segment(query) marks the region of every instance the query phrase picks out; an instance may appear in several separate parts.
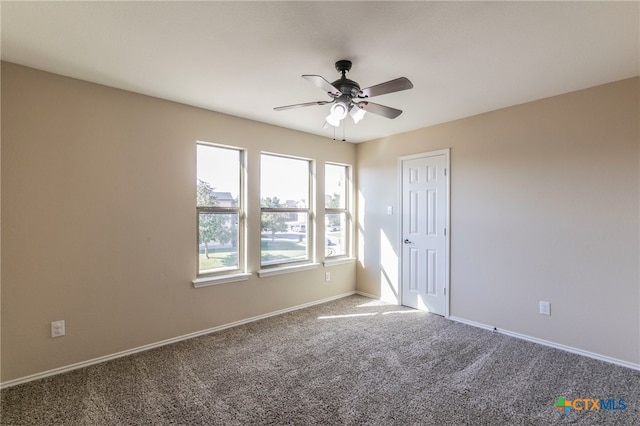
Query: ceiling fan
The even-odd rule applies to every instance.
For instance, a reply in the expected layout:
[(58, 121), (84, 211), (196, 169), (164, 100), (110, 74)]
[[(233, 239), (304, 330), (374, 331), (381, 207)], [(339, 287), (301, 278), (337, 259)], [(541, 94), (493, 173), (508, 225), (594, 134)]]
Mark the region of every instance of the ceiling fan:
[(368, 111), (394, 120), (403, 111), (368, 101), (372, 97), (405, 90), (413, 88), (413, 84), (405, 76), (363, 89), (361, 89), (358, 83), (345, 77), (350, 70), (353, 63), (349, 60), (340, 60), (335, 63), (336, 70), (341, 74), (341, 78), (331, 83), (321, 76), (317, 75), (302, 75), (302, 77), (325, 92), (332, 99), (277, 107), (273, 109), (277, 111), (300, 107), (331, 104), (330, 113), (326, 118), (325, 125), (329, 124), (337, 128), (341, 121), (349, 114), (357, 124)]

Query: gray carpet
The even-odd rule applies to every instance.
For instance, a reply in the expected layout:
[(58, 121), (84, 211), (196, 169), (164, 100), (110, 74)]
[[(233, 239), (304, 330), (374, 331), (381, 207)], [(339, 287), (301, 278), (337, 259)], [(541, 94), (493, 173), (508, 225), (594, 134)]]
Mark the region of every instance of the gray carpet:
[[(1, 425), (418, 425), (526, 425), (575, 424), (640, 425), (640, 372), (442, 319), (438, 316), (392, 305), (387, 305), (359, 296), (350, 297), (289, 313), (71, 372), (2, 390)], [(570, 411), (565, 414), (553, 407), (560, 395), (569, 400), (580, 398), (625, 399), (626, 410)]]

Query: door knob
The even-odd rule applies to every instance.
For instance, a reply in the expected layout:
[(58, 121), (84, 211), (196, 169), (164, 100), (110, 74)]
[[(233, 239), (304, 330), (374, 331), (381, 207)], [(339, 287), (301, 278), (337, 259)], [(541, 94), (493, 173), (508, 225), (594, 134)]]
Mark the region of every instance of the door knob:
[(406, 239), (404, 241), (405, 244), (411, 244), (412, 242), (410, 240)]

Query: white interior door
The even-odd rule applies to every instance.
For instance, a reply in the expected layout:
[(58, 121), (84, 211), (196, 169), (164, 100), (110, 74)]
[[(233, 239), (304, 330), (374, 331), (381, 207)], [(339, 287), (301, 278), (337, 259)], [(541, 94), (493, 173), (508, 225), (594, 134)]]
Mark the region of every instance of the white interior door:
[(401, 196), (402, 215), (402, 267), (401, 300), (403, 305), (435, 313), (441, 315), (448, 316), (448, 273), (449, 269), (448, 250), (449, 184), (448, 177), (449, 151), (446, 150), (415, 156), (401, 158), (402, 185)]

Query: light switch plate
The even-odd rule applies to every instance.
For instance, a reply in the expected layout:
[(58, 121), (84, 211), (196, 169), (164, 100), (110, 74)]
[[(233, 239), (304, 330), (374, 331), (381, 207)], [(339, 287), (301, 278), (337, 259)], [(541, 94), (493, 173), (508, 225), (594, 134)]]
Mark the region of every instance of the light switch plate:
[(539, 313), (542, 315), (550, 315), (550, 302), (546, 301), (540, 301), (539, 304)]

